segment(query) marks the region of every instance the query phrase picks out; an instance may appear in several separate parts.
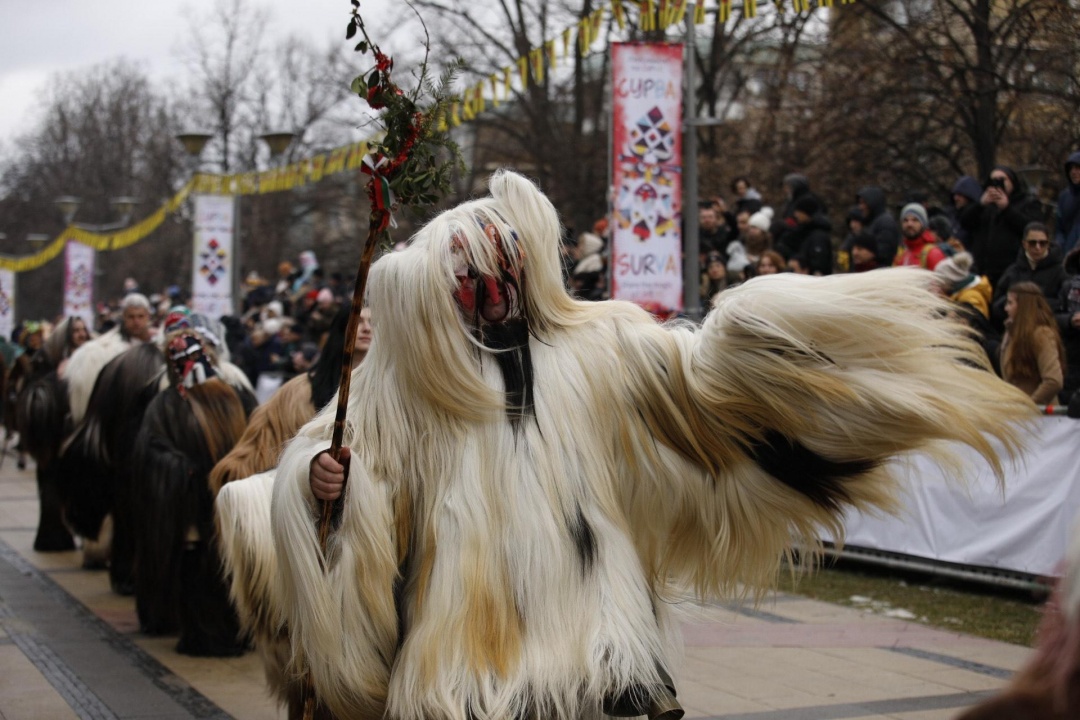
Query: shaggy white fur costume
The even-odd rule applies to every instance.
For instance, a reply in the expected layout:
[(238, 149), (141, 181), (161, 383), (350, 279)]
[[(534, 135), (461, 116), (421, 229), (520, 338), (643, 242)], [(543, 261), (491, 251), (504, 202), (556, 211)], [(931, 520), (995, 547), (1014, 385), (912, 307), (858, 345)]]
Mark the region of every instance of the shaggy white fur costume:
[(68, 386), (68, 395), (73, 425), (79, 423), (85, 414), (94, 385), (100, 372), (108, 362), (131, 347), (131, 343), (124, 338), (118, 326), (100, 336), (85, 343), (73, 353), (66, 367), (65, 376)]
[[(895, 487), (886, 460), (913, 449), (942, 453), (941, 439), (968, 443), (1001, 468), (988, 435), (1017, 450), (1012, 422), (1034, 415), (1027, 396), (992, 376), (978, 348), (947, 315), (947, 303), (928, 292), (931, 274), (913, 269), (817, 278), (787, 275), (756, 279), (723, 294), (701, 328), (659, 325), (639, 307), (623, 302), (581, 303), (566, 295), (559, 272), (559, 222), (553, 207), (530, 182), (510, 172), (492, 177), (490, 195), (437, 216), (402, 251), (384, 256), (371, 269), (369, 296), (376, 328), (369, 356), (353, 375), (350, 409), (352, 461), (341, 520), (325, 559), (315, 537), (318, 506), (309, 489), (309, 464), (332, 436), (333, 407), (305, 426), (283, 455), (273, 493), (272, 519), (296, 667), (310, 666), (319, 697), (340, 717), (419, 720), (598, 719), (604, 699), (636, 688), (650, 695), (662, 682), (656, 666), (671, 668), (676, 654), (667, 602), (691, 592), (701, 599), (770, 587), (787, 552), (814, 543), (821, 527), (840, 537), (842, 510), (891, 508)], [(508, 409), (501, 360), (479, 340), (480, 314), (466, 312), (454, 293), (469, 279), (503, 281), (513, 317), (528, 319), (532, 394)]]

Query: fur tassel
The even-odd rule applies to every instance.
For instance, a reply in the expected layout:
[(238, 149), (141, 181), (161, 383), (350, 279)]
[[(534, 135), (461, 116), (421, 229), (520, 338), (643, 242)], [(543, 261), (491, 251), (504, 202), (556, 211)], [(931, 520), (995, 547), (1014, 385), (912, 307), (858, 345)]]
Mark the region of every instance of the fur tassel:
[[(977, 348), (929, 289), (930, 273), (899, 270), (826, 278), (784, 276), (756, 279), (724, 294), (701, 328), (658, 325), (642, 308), (623, 302), (582, 303), (566, 295), (559, 270), (559, 223), (552, 204), (526, 179), (504, 171), (490, 180), (491, 195), (435, 217), (404, 250), (386, 255), (373, 265), (369, 285), (375, 339), (363, 364), (354, 371), (350, 395), (351, 465), (340, 525), (325, 557), (320, 553), (308, 477), (311, 458), (329, 445), (334, 409), (323, 410), (285, 449), (274, 485), (272, 518), (295, 669), (308, 663), (320, 698), (340, 717), (384, 716), (398, 720), (534, 717), (581, 720), (599, 718), (606, 699), (657, 692), (680, 654), (668, 601), (691, 589), (700, 599), (770, 588), (787, 553), (815, 546), (822, 527), (840, 537), (843, 510), (891, 510), (897, 490), (889, 460), (919, 450), (949, 461), (941, 441), (958, 441), (976, 447), (1001, 474), (997, 440), (1009, 455), (1019, 451), (1017, 423), (1036, 416), (1030, 399), (988, 372)], [(462, 278), (526, 277), (517, 306), (528, 324), (533, 416), (515, 428), (512, 407), (526, 405), (520, 383), (508, 381), (495, 351), (476, 338), (477, 321), (454, 300)]]
[(69, 404), (73, 423), (78, 424), (84, 416), (99, 374), (106, 364), (131, 346), (129, 342), (123, 339), (118, 327), (102, 335), (85, 343), (73, 353), (66, 367), (65, 375), (68, 385)]
[(301, 690), (299, 678), (288, 671), (289, 645), (286, 628), (287, 608), (282, 597), (278, 564), (271, 529), (270, 511), (275, 473), (270, 471), (228, 483), (221, 490), (215, 502), (215, 514), (219, 544), (224, 570), (230, 582), (230, 597), (237, 611), (242, 631), (251, 637), (262, 659), (268, 685), (275, 696), (284, 703), (299, 696)]
[(265, 472), (275, 467), (285, 445), (315, 414), (315, 408), (311, 403), (311, 382), (307, 375), (299, 375), (283, 385), (267, 402), (252, 413), (247, 426), (239, 440), (230, 452), (216, 464), (210, 475), (211, 492), (216, 496), (222, 487), (229, 482)]

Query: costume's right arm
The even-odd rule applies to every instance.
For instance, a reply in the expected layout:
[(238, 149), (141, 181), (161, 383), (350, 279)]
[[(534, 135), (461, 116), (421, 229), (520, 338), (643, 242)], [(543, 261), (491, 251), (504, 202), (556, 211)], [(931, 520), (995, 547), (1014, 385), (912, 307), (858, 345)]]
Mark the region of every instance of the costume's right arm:
[(316, 530), (321, 508), (311, 491), (308, 473), (313, 456), (328, 447), (332, 428), (332, 408), (304, 427), (286, 449), (279, 466), (273, 494), (272, 523), (296, 670), (310, 667), (319, 698), (341, 717), (381, 717), (390, 670), (397, 644), (398, 621), (393, 592), (399, 564), (394, 532), (392, 483), (372, 477), (367, 464), (354, 454), (350, 469), (340, 526), (331, 534), (326, 554), (320, 549)]

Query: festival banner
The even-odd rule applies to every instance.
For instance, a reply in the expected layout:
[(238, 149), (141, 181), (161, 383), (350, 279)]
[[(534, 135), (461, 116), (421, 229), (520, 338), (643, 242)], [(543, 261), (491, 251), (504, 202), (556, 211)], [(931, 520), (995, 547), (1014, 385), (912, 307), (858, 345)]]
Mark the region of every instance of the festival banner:
[(8, 269), (0, 269), (0, 336), (11, 341), (15, 326), (15, 283), (16, 273)]
[(218, 195), (195, 195), (194, 200), (194, 211), (193, 276), (191, 306), (193, 311), (204, 314), (214, 320), (233, 313), (233, 273), (234, 197)]
[(611, 241), (612, 275), (612, 297), (635, 302), (658, 315), (670, 315), (683, 310), (683, 283), (681, 249), (682, 174), (682, 45), (663, 43), (617, 43), (612, 45), (613, 91), (613, 185), (615, 194)]
[(74, 241), (68, 241), (65, 248), (65, 264), (63, 302), (63, 317), (80, 317), (89, 329), (95, 326), (93, 289), (95, 268), (96, 252), (93, 248)]

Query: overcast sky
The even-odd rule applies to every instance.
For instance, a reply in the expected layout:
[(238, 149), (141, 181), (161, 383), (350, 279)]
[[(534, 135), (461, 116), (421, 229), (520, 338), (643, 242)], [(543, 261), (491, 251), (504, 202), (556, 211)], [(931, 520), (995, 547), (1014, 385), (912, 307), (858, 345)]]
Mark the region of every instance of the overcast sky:
[[(204, 17), (213, 7), (216, 0), (0, 0), (0, 143), (8, 146), (16, 136), (31, 129), (38, 114), (38, 99), (52, 74), (78, 70), (113, 58), (124, 57), (139, 64), (155, 81), (178, 76), (184, 71), (177, 51), (189, 26), (184, 9)], [(345, 44), (344, 33), (351, 7), (349, 0), (250, 0), (251, 4), (268, 8), (270, 15), (265, 39), (270, 42), (292, 33), (321, 47), (334, 38)], [(368, 27), (374, 27), (373, 14), (386, 0), (363, 0)]]

